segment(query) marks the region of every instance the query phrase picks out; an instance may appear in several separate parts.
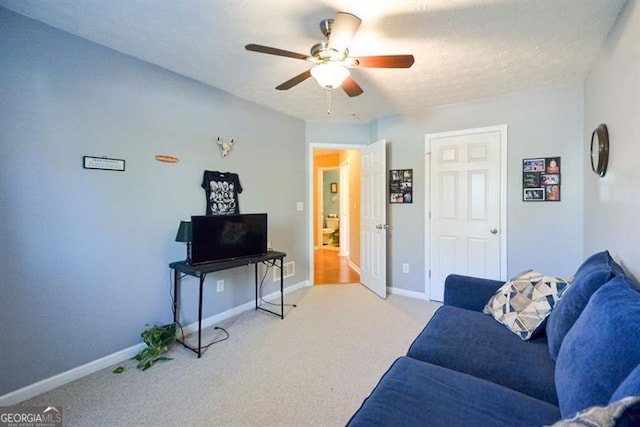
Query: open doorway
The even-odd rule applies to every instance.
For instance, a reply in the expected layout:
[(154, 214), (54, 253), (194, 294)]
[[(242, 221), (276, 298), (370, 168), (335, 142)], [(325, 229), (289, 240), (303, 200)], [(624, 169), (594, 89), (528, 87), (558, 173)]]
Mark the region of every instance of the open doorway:
[(313, 144), (310, 148), (310, 168), (309, 172), (310, 184), (310, 221), (309, 225), (311, 246), (310, 255), (311, 276), (314, 285), (331, 284), (360, 283), (359, 267), (360, 261), (360, 152), (359, 147), (348, 147), (325, 144)]

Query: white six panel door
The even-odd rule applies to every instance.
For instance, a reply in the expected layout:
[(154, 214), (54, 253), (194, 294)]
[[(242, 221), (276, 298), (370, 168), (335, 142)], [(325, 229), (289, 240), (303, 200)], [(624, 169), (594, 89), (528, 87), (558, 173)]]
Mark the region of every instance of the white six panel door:
[(361, 274), (361, 282), (367, 287), (382, 298), (386, 298), (386, 160), (386, 140), (380, 140), (366, 147), (361, 150)]
[(429, 243), (428, 253), (430, 300), (444, 301), (444, 279), (451, 273), (496, 279), (501, 279), (501, 259), (501, 133), (500, 129), (490, 128), (455, 133), (437, 134), (428, 135), (426, 144), (430, 146), (430, 220), (428, 225)]

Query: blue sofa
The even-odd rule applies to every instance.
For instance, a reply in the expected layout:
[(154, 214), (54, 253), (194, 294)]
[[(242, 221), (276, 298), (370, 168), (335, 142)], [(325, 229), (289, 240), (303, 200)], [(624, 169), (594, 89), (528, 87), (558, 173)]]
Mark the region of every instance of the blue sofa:
[[(546, 324), (527, 342), (481, 311), (489, 300), (505, 282), (454, 275), (446, 278), (444, 303), (409, 348), (407, 355), (395, 361), (349, 421), (348, 426), (542, 426), (571, 418), (587, 408), (608, 405), (628, 396), (640, 396), (640, 287), (605, 251), (590, 256), (576, 271), (573, 281), (546, 319)], [(636, 404), (624, 413), (617, 425), (640, 425), (640, 405)]]

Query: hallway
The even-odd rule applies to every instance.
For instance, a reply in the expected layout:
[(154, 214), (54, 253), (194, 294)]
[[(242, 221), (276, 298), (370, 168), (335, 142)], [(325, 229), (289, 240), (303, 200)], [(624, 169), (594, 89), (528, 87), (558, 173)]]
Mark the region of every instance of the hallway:
[(338, 251), (334, 249), (316, 249), (314, 253), (314, 285), (350, 284), (360, 284), (360, 275), (350, 267), (346, 259), (338, 256)]

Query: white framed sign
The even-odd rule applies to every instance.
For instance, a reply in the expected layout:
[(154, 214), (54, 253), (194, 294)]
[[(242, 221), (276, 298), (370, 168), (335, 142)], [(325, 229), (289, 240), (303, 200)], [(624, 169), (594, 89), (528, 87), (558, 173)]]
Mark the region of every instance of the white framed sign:
[(113, 170), (114, 171), (125, 171), (125, 160), (121, 159), (108, 158), (104, 157), (83, 156), (83, 167), (86, 169)]

